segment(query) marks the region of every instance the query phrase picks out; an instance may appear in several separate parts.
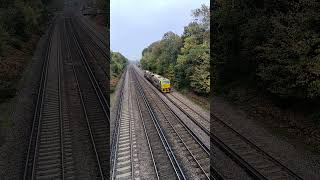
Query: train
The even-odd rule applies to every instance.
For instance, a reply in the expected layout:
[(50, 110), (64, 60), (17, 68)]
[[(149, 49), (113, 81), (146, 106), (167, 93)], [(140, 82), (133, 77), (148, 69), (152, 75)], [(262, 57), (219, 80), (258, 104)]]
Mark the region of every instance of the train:
[(144, 77), (148, 80), (158, 89), (163, 93), (170, 93), (171, 89), (171, 87), (170, 80), (159, 75), (153, 73), (149, 71), (145, 70), (144, 73)]

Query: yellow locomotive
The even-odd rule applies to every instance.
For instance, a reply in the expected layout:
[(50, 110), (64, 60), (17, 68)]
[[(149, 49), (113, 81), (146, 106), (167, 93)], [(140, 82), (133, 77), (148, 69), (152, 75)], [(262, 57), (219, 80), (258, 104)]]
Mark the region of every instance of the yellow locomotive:
[(169, 93), (171, 88), (170, 81), (170, 80), (159, 75), (153, 73), (149, 71), (144, 71), (144, 77), (150, 81), (154, 86), (162, 92), (165, 93)]

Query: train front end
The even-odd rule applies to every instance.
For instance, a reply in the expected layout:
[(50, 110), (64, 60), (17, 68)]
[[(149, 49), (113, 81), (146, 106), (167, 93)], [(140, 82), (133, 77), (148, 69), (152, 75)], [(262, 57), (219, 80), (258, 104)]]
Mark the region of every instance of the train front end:
[(161, 91), (164, 93), (169, 93), (171, 88), (170, 80), (168, 79), (165, 79), (161, 80)]

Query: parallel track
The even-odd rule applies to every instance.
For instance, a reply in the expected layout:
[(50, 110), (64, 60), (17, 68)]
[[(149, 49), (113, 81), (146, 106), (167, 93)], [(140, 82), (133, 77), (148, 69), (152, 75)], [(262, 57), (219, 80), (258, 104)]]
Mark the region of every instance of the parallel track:
[[(239, 164), (250, 175), (256, 179), (297, 179), (301, 179), (300, 177), (278, 161), (272, 157), (264, 151), (232, 128), (220, 119), (215, 116), (211, 113), (211, 127), (215, 127), (212, 131), (212, 135), (202, 123), (206, 118), (202, 116), (190, 107), (181, 101), (179, 103), (176, 97), (172, 98), (172, 95), (167, 95), (168, 99), (174, 104), (182, 111), (205, 132), (210, 136), (212, 142), (218, 146), (224, 152), (231, 158)], [(201, 117), (203, 121), (198, 121)]]
[(103, 45), (107, 47), (109, 45), (108, 42), (104, 42), (102, 39), (108, 40), (107, 39), (109, 38), (107, 37), (102, 33), (100, 33), (94, 30), (93, 24), (90, 23), (92, 22), (88, 22), (88, 20), (84, 18), (81, 18), (81, 20), (88, 28), (97, 39), (99, 39), (99, 40)]
[(214, 132), (211, 136), (211, 141), (221, 149), (231, 158), (247, 171), (247, 173), (256, 179), (299, 179), (299, 180), (303, 179), (264, 151), (224, 122), (213, 114), (211, 114), (211, 127), (215, 128), (211, 131)]
[[(209, 156), (209, 151), (199, 140), (186, 125), (182, 123), (181, 120), (161, 98), (158, 94), (153, 88), (147, 87), (147, 83), (143, 79), (139, 81), (137, 73), (135, 75), (137, 81), (145, 86), (144, 89), (149, 100), (153, 99), (152, 100), (153, 104), (153, 108), (155, 111), (157, 116), (163, 117), (163, 121), (162, 125), (166, 130), (166, 132), (172, 134), (172, 136), (176, 137), (176, 141), (179, 142), (178, 144), (188, 158), (188, 162), (191, 164), (192, 168), (197, 169), (197, 174), (198, 178), (202, 178), (210, 179), (210, 175), (209, 163), (210, 165)], [(159, 108), (154, 108), (157, 106)]]
[[(63, 106), (62, 91), (61, 50), (58, 42), (60, 42), (59, 25), (49, 30), (49, 42), (46, 48), (45, 60), (43, 68), (44, 68), (41, 78), (38, 97), (30, 140), (23, 179), (71, 179), (73, 176), (73, 165), (71, 141), (70, 134), (70, 128), (67, 121), (63, 117)], [(57, 44), (52, 44), (53, 38), (51, 40), (52, 35), (56, 35)], [(56, 50), (52, 48), (56, 46)]]
[(42, 56), (43, 56), (43, 60), (42, 71), (40, 80), (40, 84), (38, 90), (38, 94), (34, 112), (33, 121), (31, 129), (31, 133), (29, 139), (29, 143), (28, 147), (26, 160), (25, 162), (23, 180), (32, 179), (33, 174), (33, 170), (35, 153), (35, 148), (37, 141), (37, 135), (39, 127), (40, 122), (39, 121), (39, 117), (41, 113), (42, 105), (42, 101), (44, 94), (45, 84), (47, 80), (47, 72), (49, 60), (51, 45), (52, 39), (52, 35), (55, 27), (54, 24), (55, 20), (49, 27), (48, 36), (48, 42), (46, 45), (45, 50)]
[(117, 106), (117, 110), (114, 124), (115, 123), (111, 139), (111, 164), (113, 165), (112, 170), (112, 174), (111, 176), (113, 180), (115, 175), (115, 174), (116, 152), (117, 154), (117, 145), (119, 130), (121, 116), (123, 100), (123, 91), (125, 82), (125, 79), (127, 71), (125, 71), (125, 72), (123, 75), (120, 87), (120, 91), (119, 98), (117, 98), (117, 103), (116, 101)]
[(168, 141), (162, 128), (159, 123), (159, 120), (156, 115), (149, 101), (146, 96), (142, 87), (134, 70), (130, 69), (130, 73), (134, 80), (140, 99), (138, 96), (136, 99), (138, 102), (138, 108), (143, 121), (144, 130), (150, 146), (149, 147), (152, 156), (154, 160), (155, 169), (158, 179), (186, 179), (185, 173), (182, 171), (181, 166), (178, 161), (173, 151), (171, 146)]
[(135, 120), (133, 107), (133, 103), (134, 99), (132, 96), (132, 86), (129, 79), (129, 74), (125, 73), (124, 80), (124, 86), (121, 90), (123, 97), (121, 97), (122, 101), (122, 108), (117, 120), (117, 124), (118, 124), (116, 141), (113, 145), (116, 151), (113, 158), (113, 168), (112, 179), (140, 179), (140, 173), (138, 168), (135, 168), (139, 166), (137, 154), (136, 140), (135, 127)]
[[(107, 52), (105, 51), (108, 49), (104, 42), (97, 36), (95, 32), (92, 28), (92, 27), (85, 23), (82, 23), (81, 25), (87, 26), (86, 27), (86, 28), (79, 26), (83, 31), (84, 32), (86, 32), (86, 35), (89, 36), (92, 41), (92, 46), (98, 49), (106, 59), (110, 62), (110, 59)], [(76, 22), (76, 23), (80, 25), (80, 23), (81, 20), (77, 19)], [(94, 39), (98, 40), (98, 42), (94, 41)]]
[(73, 21), (75, 26), (78, 28), (74, 30), (76, 30), (79, 37), (80, 42), (82, 42), (85, 44), (87, 44), (86, 48), (87, 50), (94, 59), (95, 61), (98, 65), (97, 67), (103, 72), (104, 76), (106, 76), (109, 81), (109, 78), (110, 80), (109, 69), (105, 69), (109, 67), (110, 60), (109, 53), (108, 54), (109, 49), (106, 47), (102, 47), (96, 42), (98, 39), (99, 43), (102, 40), (97, 37), (95, 38), (94, 39), (92, 34), (94, 34), (93, 30), (89, 29), (89, 27), (83, 23), (80, 23), (81, 20), (77, 19)]
[(169, 100), (177, 107), (189, 118), (198, 126), (208, 135), (210, 135), (210, 119), (208, 119), (206, 118), (188, 105), (176, 97), (171, 94), (166, 94), (167, 99)]
[(73, 69), (80, 97), (83, 110), (85, 116), (86, 122), (97, 164), (97, 178), (102, 179), (108, 179), (109, 177), (109, 145), (109, 138), (108, 140), (109, 132), (109, 107), (107, 102), (92, 71), (89, 66), (85, 56), (83, 48), (79, 42), (79, 35), (74, 33), (76, 31), (71, 18), (66, 20), (66, 29), (69, 30), (70, 39), (69, 46), (72, 55), (78, 54), (71, 59), (80, 59), (80, 61), (73, 61)]
[(196, 110), (194, 109), (185, 102), (179, 98), (182, 98), (178, 96), (181, 96), (177, 94), (168, 94), (166, 95), (171, 95), (173, 98), (177, 100), (179, 104), (183, 104), (187, 110), (191, 110), (192, 112), (190, 113), (194, 113), (205, 121), (208, 122), (210, 122), (210, 117), (208, 116), (209, 117), (205, 117), (208, 115), (204, 115), (200, 113)]
[[(183, 112), (209, 136), (212, 142), (238, 164), (251, 176), (255, 179), (303, 179), (264, 151), (249, 140), (236, 131), (224, 122), (212, 114), (210, 114), (211, 119), (210, 124), (211, 127), (214, 127), (211, 134), (204, 122), (207, 121), (206, 118), (197, 113), (193, 109), (177, 99), (171, 95), (167, 95), (168, 99)], [(212, 174), (216, 174), (218, 171), (213, 169), (213, 167), (209, 167), (215, 172)], [(218, 175), (218, 179), (222, 178), (222, 176)]]

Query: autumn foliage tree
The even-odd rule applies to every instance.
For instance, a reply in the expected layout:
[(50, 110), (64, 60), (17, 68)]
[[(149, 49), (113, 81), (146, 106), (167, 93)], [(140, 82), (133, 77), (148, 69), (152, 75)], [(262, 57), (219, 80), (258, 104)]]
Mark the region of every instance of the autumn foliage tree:
[(193, 11), (192, 14), (194, 20), (187, 25), (184, 29), (184, 31), (181, 37), (171, 32), (166, 33), (161, 40), (153, 43), (150, 46), (143, 50), (142, 55), (141, 64), (143, 68), (164, 76), (170, 79), (174, 84), (175, 88), (189, 89), (199, 94), (205, 95), (209, 94), (210, 90), (210, 22), (209, 9), (206, 5), (202, 5), (202, 7)]
[(231, 1), (225, 0), (218, 0), (213, 5), (214, 8), (212, 13), (214, 38), (213, 41), (213, 50), (216, 75), (219, 77), (217, 81), (217, 87), (222, 87), (228, 84), (237, 82), (240, 86), (248, 84), (250, 81), (251, 86), (263, 91), (271, 94), (280, 99), (285, 99), (311, 101), (316, 101), (320, 96), (320, 15), (319, 11), (320, 7), (320, 1), (314, 0), (298, 0), (294, 1), (276, 0), (260, 0), (256, 1), (250, 0)]
[(35, 45), (35, 36), (39, 37), (41, 34), (47, 23), (49, 15), (46, 9), (48, 1), (34, 0), (13, 0), (15, 1), (0, 0), (0, 101), (7, 98), (15, 95), (17, 82), (20, 78), (23, 71), (27, 63), (27, 56), (31, 55), (33, 51), (32, 45)]
[(112, 52), (111, 50), (111, 56), (110, 71), (111, 77), (118, 77), (123, 72), (126, 67), (128, 63), (128, 59), (121, 54), (122, 53), (116, 52)]

